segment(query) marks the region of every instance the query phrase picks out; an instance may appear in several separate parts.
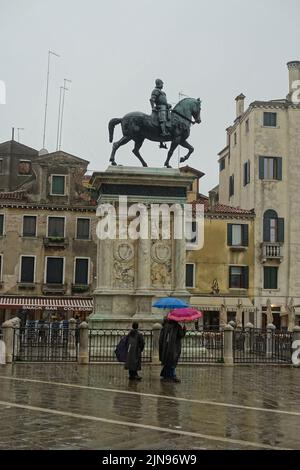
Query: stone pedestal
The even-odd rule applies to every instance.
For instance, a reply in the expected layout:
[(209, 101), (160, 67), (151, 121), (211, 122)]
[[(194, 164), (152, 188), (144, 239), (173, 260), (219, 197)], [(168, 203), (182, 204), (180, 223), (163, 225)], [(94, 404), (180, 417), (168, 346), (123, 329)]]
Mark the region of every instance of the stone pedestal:
[[(97, 214), (99, 215), (99, 222), (103, 220), (104, 213), (100, 218), (100, 208), (105, 204), (113, 206), (116, 216), (116, 229), (112, 239), (98, 239), (97, 274), (97, 287), (94, 292), (94, 312), (89, 318), (90, 326), (94, 328), (128, 328), (135, 319), (141, 327), (150, 327), (162, 318), (166, 312), (152, 308), (152, 303), (159, 297), (173, 296), (188, 300), (190, 296), (185, 287), (185, 238), (174, 239), (174, 214), (171, 210), (169, 239), (164, 239), (154, 214), (157, 209), (162, 210), (157, 205), (165, 204), (164, 211), (177, 203), (184, 211), (184, 205), (187, 201), (187, 190), (195, 178), (181, 174), (179, 169), (127, 167), (110, 166), (105, 172), (93, 174), (92, 183), (99, 193)], [(139, 227), (140, 237), (132, 237), (128, 228)], [(136, 208), (135, 204), (139, 204), (138, 213)], [(136, 222), (139, 216), (141, 223)]]

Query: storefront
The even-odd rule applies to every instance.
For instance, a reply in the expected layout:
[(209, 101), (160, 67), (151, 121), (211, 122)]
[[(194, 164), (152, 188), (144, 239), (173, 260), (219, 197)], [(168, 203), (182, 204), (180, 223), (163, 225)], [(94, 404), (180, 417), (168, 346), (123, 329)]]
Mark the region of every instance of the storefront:
[(54, 321), (67, 320), (76, 317), (82, 321), (86, 320), (87, 316), (93, 311), (93, 298), (67, 297), (32, 297), (10, 296), (0, 297), (0, 324), (13, 317), (18, 316), (25, 322), (28, 320), (37, 320)]

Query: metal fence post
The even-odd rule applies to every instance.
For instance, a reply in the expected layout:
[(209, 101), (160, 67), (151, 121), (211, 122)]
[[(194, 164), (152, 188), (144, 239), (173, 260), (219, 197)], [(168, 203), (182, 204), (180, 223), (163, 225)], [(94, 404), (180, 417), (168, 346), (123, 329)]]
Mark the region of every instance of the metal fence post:
[(20, 320), (15, 319), (11, 319), (9, 320), (8, 320), (2, 324), (3, 334), (3, 338), (5, 345), (5, 351), (6, 363), (11, 363), (13, 362), (14, 340), (14, 330), (15, 328), (19, 328), (20, 324)]
[(158, 323), (157, 323), (153, 325), (152, 333), (153, 331), (152, 346), (152, 364), (160, 364), (159, 357), (159, 340), (160, 332), (162, 328), (162, 325)]
[(254, 325), (250, 322), (246, 324), (245, 329), (246, 333), (245, 338), (245, 353), (249, 353), (251, 349), (251, 341), (252, 343)]
[(234, 328), (230, 325), (228, 323), (224, 329), (224, 361), (225, 365), (232, 365), (234, 364), (233, 355), (233, 336)]
[(82, 322), (79, 327), (80, 332), (79, 335), (79, 344), (78, 363), (81, 364), (88, 364), (89, 362), (89, 332), (88, 325), (86, 322)]
[(273, 354), (273, 346), (274, 334), (276, 329), (275, 325), (274, 325), (270, 323), (270, 324), (267, 325), (267, 339), (266, 352), (266, 356), (267, 358), (271, 358)]

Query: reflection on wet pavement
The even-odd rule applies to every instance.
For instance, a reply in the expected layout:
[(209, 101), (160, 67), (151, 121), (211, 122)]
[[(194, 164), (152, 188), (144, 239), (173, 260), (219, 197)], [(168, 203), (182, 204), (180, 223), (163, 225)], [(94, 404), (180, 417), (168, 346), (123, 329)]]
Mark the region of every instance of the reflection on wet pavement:
[(178, 371), (182, 384), (161, 383), (159, 376), (160, 368), (154, 366), (144, 367), (142, 383), (129, 382), (125, 370), (119, 365), (100, 365), (80, 366), (73, 364), (17, 364), (0, 366), (0, 449), (238, 449), (281, 448), (299, 449), (300, 439), (297, 435), (300, 424), (300, 370), (291, 367), (257, 366), (226, 367), (222, 366), (181, 366)]

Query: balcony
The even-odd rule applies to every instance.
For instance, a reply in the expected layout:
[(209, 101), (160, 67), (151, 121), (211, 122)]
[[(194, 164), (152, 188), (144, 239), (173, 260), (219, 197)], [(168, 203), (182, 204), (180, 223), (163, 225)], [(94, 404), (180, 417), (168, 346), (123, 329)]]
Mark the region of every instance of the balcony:
[(55, 247), (56, 248), (66, 248), (69, 244), (68, 238), (62, 237), (47, 237), (43, 239), (44, 246), (47, 248)]
[(89, 292), (90, 288), (90, 285), (88, 284), (72, 284), (72, 293), (84, 293)]
[(17, 285), (19, 290), (34, 290), (37, 286), (37, 284), (33, 282), (19, 282)]
[(262, 258), (262, 262), (266, 262), (268, 260), (277, 260), (281, 263), (283, 256), (282, 251), (282, 247), (281, 243), (271, 243), (265, 242), (261, 244), (262, 252), (261, 254)]
[(45, 283), (47, 284), (43, 284), (43, 288), (42, 289), (44, 294), (56, 294), (60, 295), (61, 294), (65, 294), (67, 289), (67, 285), (65, 284), (59, 284)]

